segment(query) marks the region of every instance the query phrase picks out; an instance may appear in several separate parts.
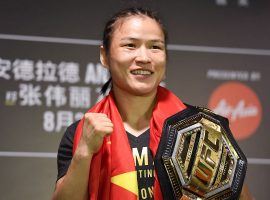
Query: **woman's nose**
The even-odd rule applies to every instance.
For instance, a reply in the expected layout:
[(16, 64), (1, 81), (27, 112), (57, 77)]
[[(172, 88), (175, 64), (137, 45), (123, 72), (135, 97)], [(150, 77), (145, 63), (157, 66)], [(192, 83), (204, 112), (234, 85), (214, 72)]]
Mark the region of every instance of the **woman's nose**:
[(149, 55), (148, 49), (145, 47), (143, 46), (137, 49), (136, 61), (138, 62), (147, 63), (151, 61), (151, 59)]

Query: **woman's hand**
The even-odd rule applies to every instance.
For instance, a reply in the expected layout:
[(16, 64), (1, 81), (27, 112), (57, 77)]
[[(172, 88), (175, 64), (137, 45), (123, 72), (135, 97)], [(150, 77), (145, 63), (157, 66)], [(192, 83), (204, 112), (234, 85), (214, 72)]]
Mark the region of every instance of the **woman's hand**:
[(190, 198), (185, 195), (184, 195), (179, 199), (182, 200), (192, 200)]
[(103, 142), (104, 137), (111, 134), (113, 131), (113, 125), (111, 121), (106, 114), (100, 113), (86, 113), (84, 116), (84, 120), (82, 137), (80, 142), (87, 145), (89, 152), (93, 154), (98, 152)]

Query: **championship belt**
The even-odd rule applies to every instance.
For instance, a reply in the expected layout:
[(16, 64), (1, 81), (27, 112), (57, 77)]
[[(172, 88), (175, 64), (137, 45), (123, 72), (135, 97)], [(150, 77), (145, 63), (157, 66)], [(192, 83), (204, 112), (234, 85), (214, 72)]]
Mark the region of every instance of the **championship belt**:
[(233, 137), (229, 127), (229, 123), (227, 119), (215, 114), (209, 110), (201, 107), (187, 106), (186, 109), (172, 116), (165, 121), (160, 142), (155, 159), (155, 166), (163, 195), (164, 199), (172, 200), (179, 199), (184, 195), (188, 196), (191, 199), (197, 200), (201, 199), (214, 200), (234, 200), (239, 199), (241, 192), (247, 168), (247, 160)]

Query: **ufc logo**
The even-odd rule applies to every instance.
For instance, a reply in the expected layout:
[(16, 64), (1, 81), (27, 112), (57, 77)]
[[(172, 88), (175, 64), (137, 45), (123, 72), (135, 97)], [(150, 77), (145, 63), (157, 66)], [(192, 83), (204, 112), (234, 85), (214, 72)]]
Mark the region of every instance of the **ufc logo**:
[(200, 158), (199, 156), (199, 161), (195, 171), (195, 176), (198, 180), (203, 186), (208, 187), (210, 184), (212, 178), (216, 169), (215, 168), (218, 163), (219, 159), (219, 151), (218, 153), (221, 144), (220, 140), (218, 137), (214, 137), (214, 141), (209, 140), (209, 133), (206, 129), (205, 131), (205, 135), (204, 136), (202, 148)]

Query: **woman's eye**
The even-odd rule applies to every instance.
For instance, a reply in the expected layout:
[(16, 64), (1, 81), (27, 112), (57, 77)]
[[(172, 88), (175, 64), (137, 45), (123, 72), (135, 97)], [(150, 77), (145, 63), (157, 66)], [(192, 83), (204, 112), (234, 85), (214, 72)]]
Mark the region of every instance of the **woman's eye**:
[(158, 45), (154, 45), (153, 44), (152, 49), (160, 49), (161, 51), (162, 47)]
[(135, 48), (135, 44), (131, 43), (123, 45), (127, 47), (130, 48)]
[(153, 45), (152, 48), (155, 49), (160, 49), (160, 47), (156, 45)]

